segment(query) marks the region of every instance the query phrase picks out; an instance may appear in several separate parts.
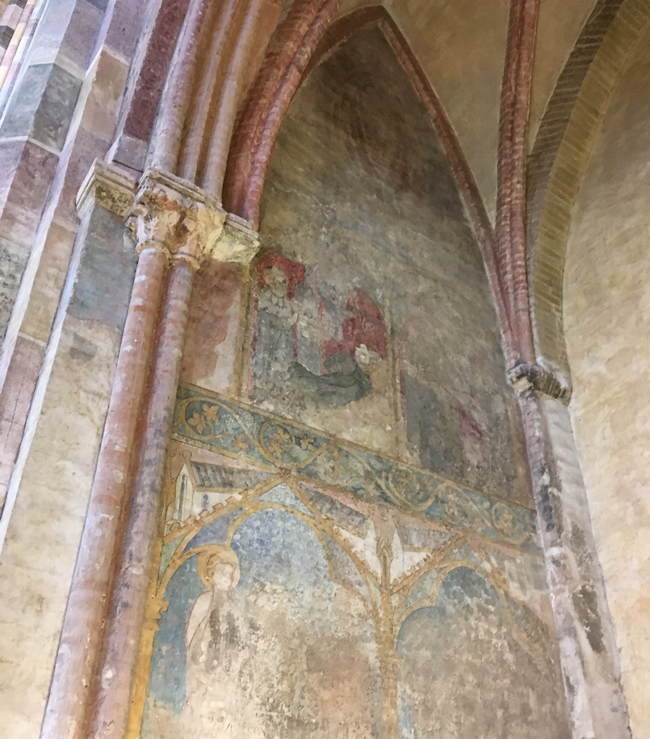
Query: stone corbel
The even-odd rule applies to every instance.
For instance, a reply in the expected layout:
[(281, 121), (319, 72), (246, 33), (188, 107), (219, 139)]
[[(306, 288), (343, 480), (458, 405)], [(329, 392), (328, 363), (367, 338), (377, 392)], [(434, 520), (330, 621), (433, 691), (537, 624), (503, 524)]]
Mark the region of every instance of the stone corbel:
[(258, 233), (252, 227), (249, 222), (233, 214), (228, 213), (220, 237), (215, 243), (209, 257), (217, 261), (249, 264), (258, 251), (260, 244)]
[(137, 180), (123, 169), (113, 164), (108, 164), (100, 160), (96, 160), (84, 180), (77, 195), (76, 204), (78, 213), (82, 218), (91, 207), (96, 204), (121, 218), (126, 219), (132, 209), (137, 185)]
[(565, 380), (542, 366), (535, 364), (519, 363), (505, 373), (510, 384), (519, 395), (528, 392), (533, 392), (539, 396), (543, 396), (558, 400), (567, 406), (570, 402), (572, 391), (571, 385)]

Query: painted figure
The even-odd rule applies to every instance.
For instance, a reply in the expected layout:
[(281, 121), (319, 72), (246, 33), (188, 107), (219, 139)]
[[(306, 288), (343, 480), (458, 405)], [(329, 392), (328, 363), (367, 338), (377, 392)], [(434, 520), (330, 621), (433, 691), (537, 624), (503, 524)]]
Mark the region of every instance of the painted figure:
[(257, 268), (260, 276), (256, 301), (253, 369), (250, 389), (257, 400), (272, 400), (276, 394), (284, 399), (288, 387), (292, 389), (294, 396), (311, 401), (317, 405), (344, 406), (370, 395), (373, 390), (371, 367), (388, 358), (387, 330), (380, 310), (364, 291), (356, 289), (351, 292), (344, 306), (336, 306), (332, 300), (325, 300), (307, 280), (305, 266), (270, 251), (260, 261)]
[[(178, 547), (163, 571), (158, 603), (162, 610), (153, 652), (148, 711), (141, 735), (143, 739), (385, 739), (421, 739), (439, 736), (496, 738), (503, 736), (541, 738), (550, 726), (561, 728), (559, 682), (548, 647), (549, 632), (537, 613), (510, 593), (504, 575), (484, 548), (438, 521), (435, 525), (400, 510), (293, 482), (260, 487), (186, 525), (185, 536), (195, 532), (185, 547)], [(498, 519), (504, 529), (513, 524), (504, 505)]]
[(283, 261), (272, 262), (262, 266), (260, 274), (260, 288), (257, 300), (255, 343), (254, 377), (261, 379), (267, 388), (283, 384), (287, 378), (287, 369), (295, 358), (297, 338), (296, 326), (298, 319), (295, 301), (295, 278), (292, 279), (290, 267)]
[(258, 705), (254, 694), (252, 676), (254, 667), (251, 653), (247, 646), (250, 642), (251, 632), (250, 624), (240, 610), (231, 595), (240, 578), (239, 562), (234, 550), (225, 546), (213, 546), (198, 556), (197, 569), (206, 589), (197, 599), (190, 613), (186, 630), (187, 698), (180, 721), (182, 731), (195, 739), (213, 739), (217, 737), (237, 737), (241, 739), (262, 739), (264, 735), (259, 717)]

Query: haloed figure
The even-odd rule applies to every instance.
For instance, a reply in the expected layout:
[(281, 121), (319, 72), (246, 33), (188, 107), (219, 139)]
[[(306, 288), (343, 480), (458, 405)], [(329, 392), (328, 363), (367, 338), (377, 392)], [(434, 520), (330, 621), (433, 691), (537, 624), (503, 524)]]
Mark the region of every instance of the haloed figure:
[(239, 561), (234, 551), (226, 546), (214, 546), (198, 555), (197, 569), (206, 589), (197, 599), (190, 613), (186, 631), (186, 702), (181, 719), (182, 729), (194, 739), (214, 739), (218, 737), (236, 737), (240, 739), (261, 739), (264, 735), (257, 702), (253, 690), (253, 671), (250, 628), (232, 596), (240, 576)]

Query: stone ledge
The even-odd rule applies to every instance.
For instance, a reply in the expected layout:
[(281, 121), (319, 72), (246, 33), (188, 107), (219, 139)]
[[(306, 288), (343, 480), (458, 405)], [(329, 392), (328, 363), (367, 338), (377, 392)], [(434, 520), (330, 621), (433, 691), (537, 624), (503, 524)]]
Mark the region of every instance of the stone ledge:
[(96, 160), (86, 176), (77, 195), (76, 204), (77, 209), (81, 217), (94, 203), (121, 217), (126, 219), (133, 205), (137, 184), (137, 180), (123, 169), (113, 164), (108, 164), (100, 160)]

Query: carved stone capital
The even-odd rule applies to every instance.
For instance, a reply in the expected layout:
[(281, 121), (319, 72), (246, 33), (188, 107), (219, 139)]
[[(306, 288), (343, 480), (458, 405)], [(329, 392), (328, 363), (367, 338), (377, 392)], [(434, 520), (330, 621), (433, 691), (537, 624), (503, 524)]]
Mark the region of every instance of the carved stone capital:
[(547, 369), (535, 364), (521, 363), (508, 370), (506, 374), (508, 381), (518, 394), (531, 392), (558, 400), (567, 406), (571, 398), (572, 388), (568, 382)]
[(126, 218), (132, 210), (137, 184), (137, 180), (127, 172), (118, 166), (100, 160), (96, 160), (86, 176), (78, 193), (76, 203), (79, 214), (83, 217), (89, 208), (96, 204), (122, 218)]
[(154, 248), (168, 255), (170, 259), (183, 259), (197, 268), (205, 257), (211, 254), (222, 232), (225, 218), (225, 213), (217, 201), (202, 189), (187, 181), (156, 169), (148, 169), (142, 179), (136, 198), (136, 203), (130, 213), (130, 226), (136, 235), (139, 252), (148, 248)]
[(260, 245), (258, 233), (252, 227), (249, 222), (233, 214), (227, 213), (223, 229), (219, 238), (216, 242), (210, 255), (214, 259), (218, 261), (248, 264), (256, 254)]

